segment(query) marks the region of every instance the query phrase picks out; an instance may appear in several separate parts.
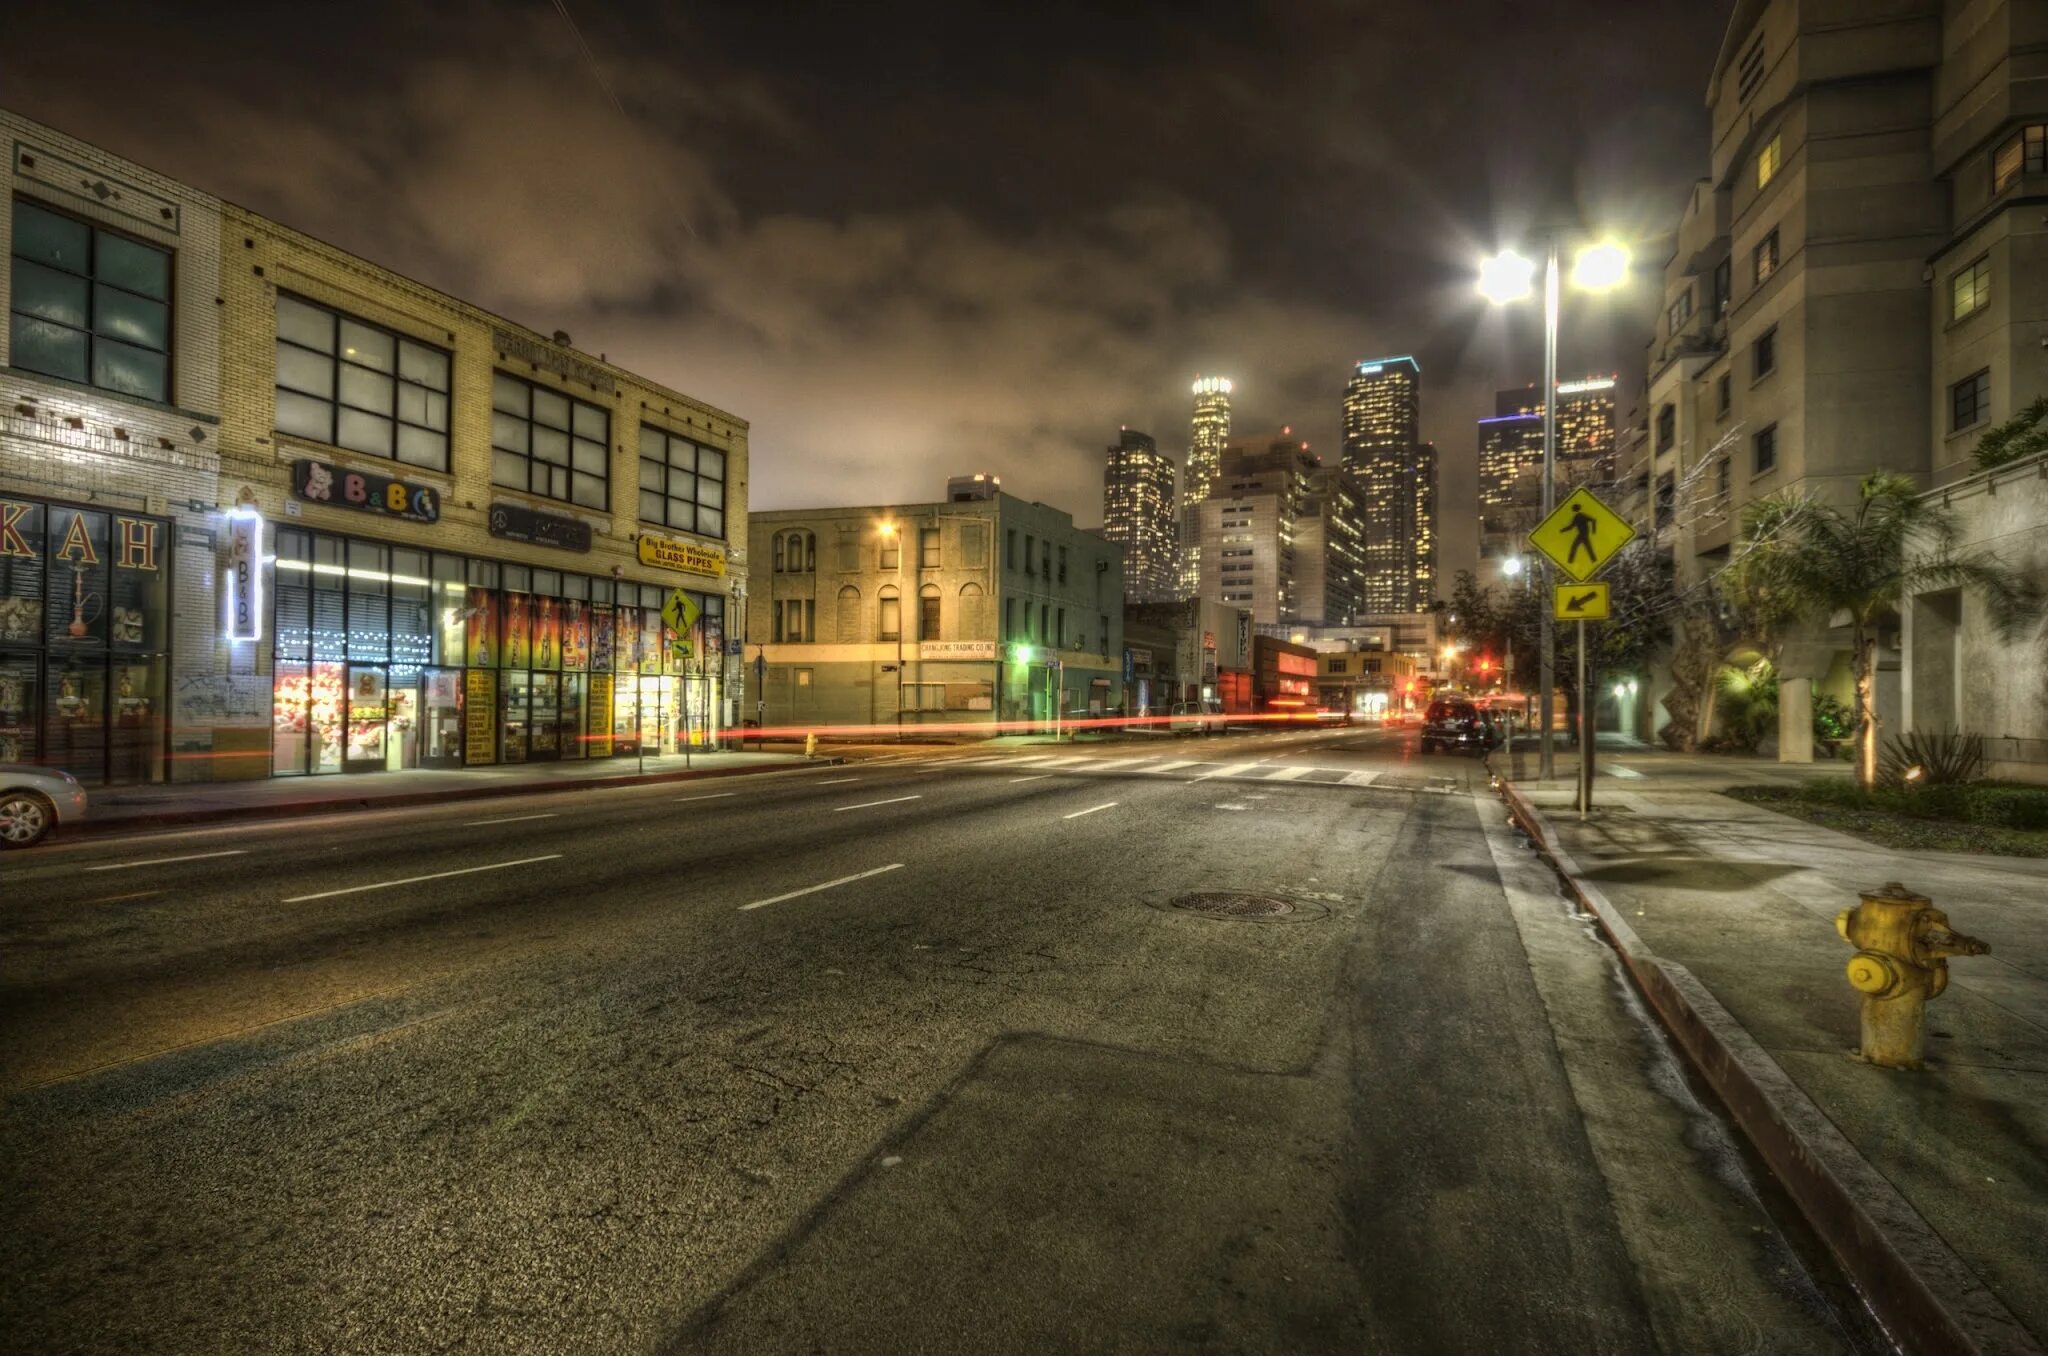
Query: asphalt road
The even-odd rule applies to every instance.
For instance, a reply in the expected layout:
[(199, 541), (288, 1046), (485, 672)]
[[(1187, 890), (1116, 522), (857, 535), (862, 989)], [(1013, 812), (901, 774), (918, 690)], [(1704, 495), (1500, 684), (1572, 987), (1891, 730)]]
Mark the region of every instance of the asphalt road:
[[(1614, 1352), (1847, 1350), (1836, 1283), (1801, 1263), (1715, 1117), (1700, 1107), (1602, 948), (1508, 831), (1473, 762), (1416, 756), (1407, 732), (1334, 731), (1132, 741), (1067, 749), (921, 751), (790, 773), (63, 843), (0, 860), (0, 1343), (32, 1352)], [(1195, 893), (1278, 913), (1224, 918), (1176, 906)]]

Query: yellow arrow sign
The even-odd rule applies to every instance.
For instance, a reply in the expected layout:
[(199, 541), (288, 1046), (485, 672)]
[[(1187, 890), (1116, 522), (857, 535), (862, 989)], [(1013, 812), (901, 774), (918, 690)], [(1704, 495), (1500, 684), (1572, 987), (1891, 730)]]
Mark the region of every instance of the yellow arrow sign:
[(1610, 615), (1610, 586), (1603, 581), (1580, 584), (1555, 586), (1554, 617), (1559, 620), (1607, 620)]
[(1527, 534), (1528, 543), (1551, 560), (1569, 578), (1582, 582), (1598, 572), (1618, 551), (1637, 535), (1635, 528), (1586, 489), (1575, 489), (1545, 520)]

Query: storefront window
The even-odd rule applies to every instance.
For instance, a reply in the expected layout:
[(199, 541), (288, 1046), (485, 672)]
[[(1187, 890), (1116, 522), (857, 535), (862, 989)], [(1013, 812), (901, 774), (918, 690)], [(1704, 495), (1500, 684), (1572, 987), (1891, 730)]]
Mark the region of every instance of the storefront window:
[(82, 508), (0, 496), (0, 761), (29, 761), (60, 768), (88, 782), (152, 780), (164, 776), (166, 737), (163, 653), (170, 647), (168, 527), (161, 519), (126, 512)]

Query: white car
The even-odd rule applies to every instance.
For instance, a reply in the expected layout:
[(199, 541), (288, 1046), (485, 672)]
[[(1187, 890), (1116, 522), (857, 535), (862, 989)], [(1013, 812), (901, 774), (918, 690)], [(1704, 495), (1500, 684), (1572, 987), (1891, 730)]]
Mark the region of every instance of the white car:
[(87, 812), (87, 794), (77, 779), (67, 772), (14, 764), (0, 764), (0, 849), (29, 848), (58, 827), (82, 822)]

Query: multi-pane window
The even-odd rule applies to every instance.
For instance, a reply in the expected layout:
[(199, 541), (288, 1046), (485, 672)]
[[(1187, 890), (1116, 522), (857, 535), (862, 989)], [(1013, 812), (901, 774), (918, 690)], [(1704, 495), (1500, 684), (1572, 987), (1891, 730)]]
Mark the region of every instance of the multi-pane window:
[(450, 355), (443, 350), (289, 295), (280, 294), (277, 301), (276, 386), (276, 427), (280, 432), (444, 472), (449, 468)]
[(1987, 367), (1951, 386), (1951, 431), (1966, 429), (1990, 417), (1990, 375)]
[(775, 535), (773, 542), (773, 571), (780, 573), (812, 573), (816, 567), (816, 539), (814, 534), (804, 530), (792, 530)]
[(1991, 281), (1988, 255), (1980, 257), (1954, 275), (1951, 284), (1951, 320), (1959, 320), (1988, 305)]
[(1753, 346), (1753, 378), (1759, 379), (1775, 371), (1775, 326), (1758, 337)]
[(1693, 315), (1694, 308), (1692, 287), (1688, 285), (1671, 304), (1668, 312), (1669, 332), (1674, 335), (1680, 332)]
[(1754, 281), (1760, 285), (1774, 273), (1779, 263), (1779, 234), (1774, 228), (1753, 249)]
[(886, 641), (899, 640), (901, 635), (901, 606), (897, 591), (892, 587), (885, 587), (880, 591), (878, 613), (878, 639)]
[(169, 401), (171, 253), (19, 198), (13, 203), (10, 318), (12, 366), (156, 402)]
[(2019, 128), (1995, 150), (1993, 161), (1994, 193), (2003, 192), (2017, 182), (2022, 173), (2048, 173), (2048, 123)]
[(600, 510), (609, 508), (608, 464), (609, 414), (601, 408), (500, 372), (493, 375), (492, 484)]
[(1759, 189), (1767, 185), (1782, 165), (1782, 137), (1774, 135), (1759, 153), (1757, 161), (1757, 185)]
[(1753, 475), (1762, 475), (1774, 469), (1776, 462), (1776, 427), (1774, 423), (1758, 432), (1753, 438)]
[(878, 568), (884, 570), (900, 570), (900, 536), (893, 530), (884, 533), (881, 539), (878, 555)]
[(815, 600), (782, 599), (775, 601), (773, 621), (775, 643), (800, 643), (816, 640), (815, 625)]
[(639, 516), (641, 520), (712, 537), (724, 536), (724, 501), (727, 470), (726, 453), (643, 423), (640, 432), (639, 461)]
[(938, 568), (940, 564), (940, 531), (936, 528), (925, 528), (920, 530), (920, 560), (922, 568)]
[(941, 597), (939, 589), (933, 585), (926, 585), (920, 590), (919, 607), (920, 616), (918, 638), (932, 640), (941, 639)]

